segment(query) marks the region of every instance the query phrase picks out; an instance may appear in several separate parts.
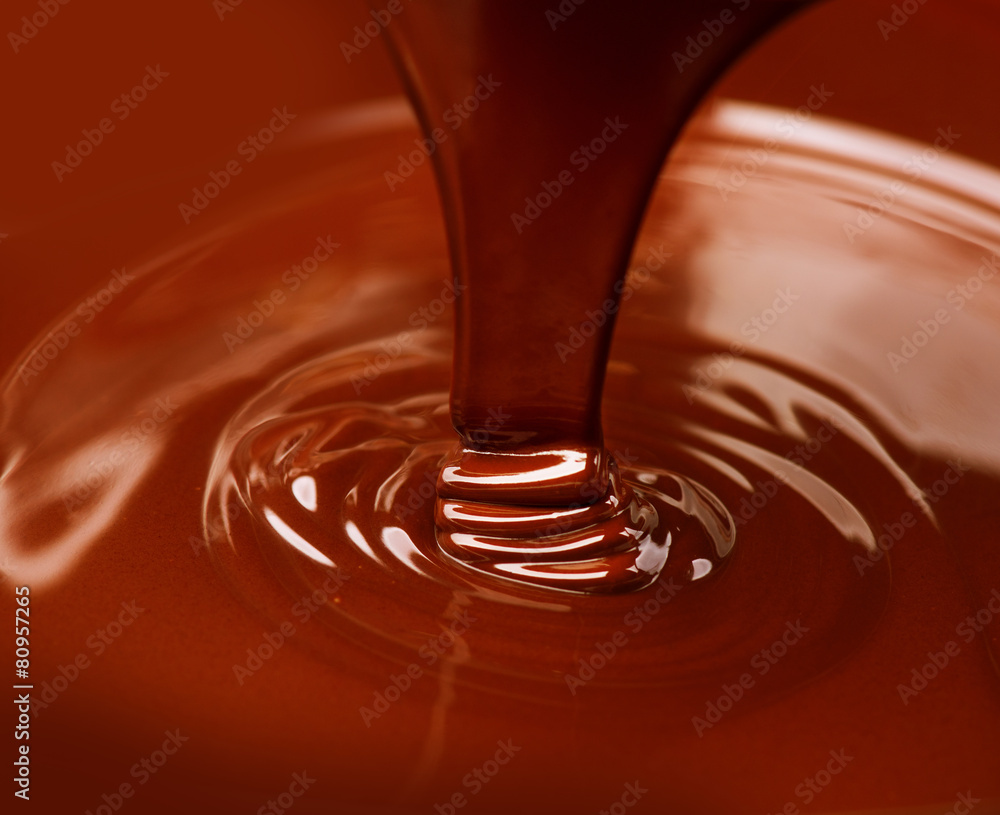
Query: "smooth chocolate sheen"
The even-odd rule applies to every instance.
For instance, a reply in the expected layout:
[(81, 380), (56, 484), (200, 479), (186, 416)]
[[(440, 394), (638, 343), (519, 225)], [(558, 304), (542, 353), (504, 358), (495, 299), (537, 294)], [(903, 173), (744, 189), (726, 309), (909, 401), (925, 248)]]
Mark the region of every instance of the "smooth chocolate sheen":
[[(773, 2), (404, 2), (345, 12), (340, 35), (283, 7), (235, 3), (220, 21), (206, 2), (175, 32), (188, 57), (148, 32), (108, 28), (146, 61), (157, 41), (168, 76), (63, 182), (45, 179), (60, 194), (108, 172), (100, 200), (35, 223), (0, 220), (0, 262), (11, 265), (10, 292), (40, 276), (51, 322), (40, 330), (22, 296), (3, 326), (24, 340), (0, 387), (0, 585), (31, 587), (31, 800), (24, 811), (116, 815), (188, 812), (383, 815), (678, 813), (682, 815), (1000, 814), (1000, 567), (996, 499), (1000, 492), (1000, 170), (960, 155), (975, 137), (967, 123), (943, 121), (906, 139), (829, 117), (852, 83), (815, 61), (778, 55), (807, 112), (716, 99), (684, 124), (713, 79), (802, 4)], [(170, 132), (182, 148), (195, 137), (215, 145), (196, 167), (116, 188), (110, 168), (162, 122), (158, 99), (176, 116), (231, 101), (212, 84), (243, 46), (264, 61), (282, 43), (270, 73), (292, 78), (310, 48), (325, 48), (351, 82), (367, 82), (386, 38), (410, 93), (310, 111), (289, 101), (287, 127), (249, 163), (236, 148), (246, 133), (230, 121)], [(884, 40), (874, 11), (854, 10), (876, 51), (837, 55), (866, 66), (934, 26), (950, 26), (981, 55), (990, 48), (982, 5), (925, 3)], [(88, 6), (68, 5), (10, 59), (30, 73), (88, 18), (88, 48), (111, 23)], [(824, 43), (838, 4), (826, 3), (776, 33), (779, 42)], [(242, 170), (188, 224), (176, 210), (232, 161)], [(282, 100), (279, 85), (248, 86), (253, 122)], [(93, 118), (85, 104), (53, 129), (56, 148)], [(752, 64), (741, 81), (767, 86), (771, 78)], [(921, 81), (945, 94), (937, 63)], [(891, 118), (893, 99), (865, 103)]]

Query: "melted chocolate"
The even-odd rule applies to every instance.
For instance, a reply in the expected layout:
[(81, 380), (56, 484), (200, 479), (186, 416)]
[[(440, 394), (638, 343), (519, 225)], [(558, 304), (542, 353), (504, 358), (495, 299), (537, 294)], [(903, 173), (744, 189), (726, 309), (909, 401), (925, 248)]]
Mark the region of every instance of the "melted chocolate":
[[(760, 155), (789, 112), (726, 104), (694, 122), (659, 181), (630, 262), (623, 262), (644, 190), (616, 186), (611, 167), (642, 155), (650, 175), (672, 135), (663, 117), (644, 154), (626, 151), (635, 123), (579, 174), (569, 155), (594, 134), (582, 97), (559, 146), (537, 138), (524, 153), (525, 178), (470, 160), (489, 119), (523, 117), (511, 88), (534, 92), (529, 69), (512, 66), (507, 80), (439, 147), (445, 203), (452, 214), (481, 211), (512, 244), (481, 259), (521, 257), (512, 213), (528, 211), (505, 182), (535, 198), (568, 162), (575, 180), (521, 232), (542, 248), (592, 200), (609, 202), (608, 216), (569, 236), (564, 299), (532, 278), (531, 331), (507, 329), (498, 310), (476, 331), (469, 317), (498, 302), (516, 322), (524, 292), (509, 292), (456, 249), (452, 224), (450, 254), (433, 178), (424, 165), (391, 192), (385, 179), (423, 138), (400, 101), (301, 119), (286, 133), (295, 149), (269, 151), (188, 228), (126, 254), (128, 283), (86, 324), (73, 303), (25, 348), (2, 383), (2, 568), (32, 591), (32, 802), (45, 811), (256, 811), (394, 813), (617, 811), (638, 797), (634, 811), (944, 813), (971, 795), (978, 813), (998, 810), (997, 548), (994, 544), (1000, 449), (995, 418), (1000, 179), (995, 171), (942, 153), (917, 180), (899, 166), (930, 147), (816, 120), (770, 154), (765, 169), (724, 200), (734, 156)], [(453, 365), (469, 349), (531, 339), (550, 333), (518, 367), (484, 354), (494, 374), (453, 400)], [(573, 393), (559, 353), (596, 388), (548, 413), (533, 403), (542, 359), (558, 372), (550, 391)], [(484, 49), (468, 47), (468, 65), (440, 70), (442, 103), (474, 94)], [(851, 242), (843, 235), (879, 192), (902, 182), (907, 193)], [(598, 38), (587, 1), (553, 31), (536, 8), (545, 35)], [(558, 544), (558, 565), (604, 560), (588, 585), (544, 570)], [(489, 176), (493, 198), (459, 187), (462, 156)], [(626, 269), (615, 338), (596, 316)], [(500, 475), (532, 471), (533, 488), (478, 477), (502, 456)], [(112, 223), (133, 223), (136, 196), (103, 204)], [(13, 234), (1, 251), (51, 241), (52, 228)], [(521, 35), (499, 23), (513, 11), (485, 10), (498, 37)], [(721, 38), (689, 68), (723, 62)], [(74, 243), (93, 261), (89, 230), (77, 224)], [(593, 263), (580, 244), (604, 245), (608, 264)], [(504, 531), (494, 549), (481, 530), (493, 521)], [(16, 315), (19, 334), (32, 333), (28, 312)], [(90, 296), (108, 299), (105, 270)], [(443, 107), (422, 104), (425, 128)], [(529, 449), (537, 466), (508, 465)], [(638, 42), (672, 35), (637, 29)], [(427, 73), (414, 52), (411, 77)]]
[[(672, 532), (656, 529), (687, 508), (706, 526), (700, 562), (732, 550), (729, 532), (717, 533), (701, 499), (670, 501), (622, 481), (613, 457), (604, 448), (600, 408), (607, 358), (629, 258), (646, 202), (667, 150), (707, 86), (754, 39), (803, 3), (767, 2), (725, 9), (708, 22), (709, 4), (595, 4), (566, 22), (557, 14), (542, 15), (537, 3), (437, 2), (405, 15), (390, 32), (442, 186), (452, 263), (464, 294), (458, 299), (450, 413), (462, 442), (442, 469), (438, 485), (438, 537), (445, 552), (478, 571), (568, 590), (611, 591), (639, 588), (656, 580), (666, 562)], [(451, 100), (472, 98), (475, 114), (454, 123), (450, 139), (444, 129)], [(703, 486), (679, 486), (685, 495), (705, 494)]]

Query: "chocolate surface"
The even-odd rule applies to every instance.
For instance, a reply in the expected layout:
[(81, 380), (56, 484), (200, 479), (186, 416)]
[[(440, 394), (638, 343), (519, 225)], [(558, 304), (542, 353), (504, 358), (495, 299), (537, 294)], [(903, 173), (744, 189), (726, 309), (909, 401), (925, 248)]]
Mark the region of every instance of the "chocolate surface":
[[(550, 99), (530, 65), (468, 42), (469, 64), (444, 72), (436, 96), (421, 86), (424, 125), (490, 77), (503, 83), (438, 147), (445, 206), (462, 215), (466, 246), (449, 243), (428, 161), (393, 189), (387, 178), (423, 139), (399, 100), (300, 119), (214, 203), (172, 236), (129, 251), (128, 262), (51, 320), (10, 366), (3, 393), (3, 543), (8, 585), (32, 587), (32, 803), (42, 811), (251, 811), (440, 812), (462, 811), (943, 812), (976, 797), (975, 812), (996, 811), (1000, 790), (996, 654), (1000, 567), (996, 550), (998, 301), (995, 294), (1000, 180), (931, 130), (920, 145), (813, 118), (784, 139), (789, 112), (726, 104), (696, 120), (660, 178), (630, 259), (624, 258), (674, 121), (642, 136), (638, 124), (667, 77), (636, 55), (633, 98), (600, 85), (626, 46), (592, 62), (578, 85), (595, 97)], [(526, 574), (558, 545), (608, 566), (587, 584)], [(495, 135), (525, 118), (526, 103), (578, 104), (548, 138)], [(589, 2), (551, 31), (571, 50), (608, 32)], [(569, 158), (619, 117), (629, 125), (584, 172)], [(109, 200), (102, 217), (125, 219), (154, 191)], [(563, 168), (575, 179), (544, 209), (536, 200)], [(394, 19), (399, 35), (429, 37), (416, 15)], [(226, 150), (197, 177), (199, 188), (238, 151)], [(763, 150), (767, 157), (743, 183), (732, 173)], [(496, 520), (506, 533), (494, 549), (482, 526)], [(29, 335), (34, 314), (10, 315), (15, 331)], [(523, 470), (492, 459), (539, 453)], [(652, 24), (632, 41), (653, 44), (666, 35)], [(904, 184), (887, 213), (871, 203)], [(487, 141), (501, 164), (468, 153)], [(494, 16), (485, 32), (513, 37)], [(437, 501), (440, 470), (455, 464)]]

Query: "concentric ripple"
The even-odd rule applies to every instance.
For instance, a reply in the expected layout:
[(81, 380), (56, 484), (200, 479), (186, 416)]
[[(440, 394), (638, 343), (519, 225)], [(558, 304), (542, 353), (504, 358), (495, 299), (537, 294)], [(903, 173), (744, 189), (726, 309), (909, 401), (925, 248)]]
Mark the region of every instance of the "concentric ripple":
[[(446, 512), (451, 530), (480, 527), (482, 514), (466, 521), (462, 504), (437, 500), (436, 480), (455, 448), (447, 397), (450, 355), (445, 332), (430, 332), (373, 385), (385, 394), (411, 393), (404, 399), (359, 401), (352, 387), (358, 349), (317, 359), (286, 375), (242, 408), (217, 448), (206, 508), (205, 529), (225, 528), (227, 543), (213, 549), (221, 568), (254, 605), (274, 603), (267, 581), (278, 577), (288, 598), (315, 594), (332, 573), (347, 587), (323, 609), (328, 628), (398, 658), (419, 648), (457, 599), (478, 622), (465, 636), (470, 646), (466, 672), (509, 673), (541, 678), (565, 676), (573, 664), (562, 647), (567, 623), (599, 642), (603, 632), (638, 624), (630, 614), (654, 597), (669, 596), (671, 625), (641, 637), (606, 678), (614, 684), (685, 683), (729, 660), (741, 660), (748, 641), (780, 637), (783, 625), (801, 619), (821, 631), (816, 648), (835, 628), (875, 622), (887, 597), (888, 573), (883, 567), (862, 582), (852, 558), (875, 552), (875, 535), (853, 501), (829, 482), (779, 454), (781, 446), (808, 440), (818, 427), (834, 428), (829, 444), (870, 469), (877, 461), (864, 426), (846, 411), (781, 374), (747, 359), (737, 372), (756, 377), (764, 371), (795, 401), (792, 405), (753, 405), (759, 413), (795, 412), (799, 423), (794, 429), (773, 427), (768, 443), (747, 441), (760, 429), (746, 419), (748, 394), (730, 386), (720, 392), (714, 408), (701, 405), (678, 414), (608, 400), (605, 409), (611, 447), (621, 464), (618, 490), (635, 490), (639, 512), (649, 513), (653, 554), (663, 570), (645, 591), (609, 597), (564, 590), (563, 574), (553, 577), (551, 564), (584, 563), (593, 570), (593, 554), (562, 529), (528, 539), (449, 532), (451, 547), (441, 545), (434, 526)], [(566, 512), (579, 525), (619, 521), (632, 534), (633, 513), (609, 501)], [(767, 614), (723, 613), (734, 595)], [(523, 618), (523, 636), (514, 644), (504, 635), (512, 615)], [(331, 654), (326, 630), (309, 633), (314, 647)], [(618, 373), (609, 382), (609, 392), (628, 387), (629, 375)], [(606, 531), (602, 528), (593, 545), (606, 558)], [(719, 548), (705, 552), (707, 522)], [(713, 484), (717, 499), (692, 477)], [(719, 570), (731, 549), (733, 564)], [(638, 659), (642, 670), (626, 668)]]
[[(735, 538), (734, 522), (724, 506), (701, 486), (666, 471), (620, 467), (612, 456), (606, 466), (608, 473), (606, 493), (592, 504), (578, 502), (567, 507), (522, 507), (439, 496), (436, 512), (437, 540), (444, 554), (480, 573), (562, 590), (598, 593), (637, 590), (670, 575), (686, 581), (705, 576), (731, 552)], [(702, 549), (705, 556), (688, 559), (670, 553), (675, 543), (686, 536), (692, 538), (676, 548)]]
[[(608, 372), (603, 413), (611, 483), (601, 501), (527, 519), (545, 532), (530, 539), (485, 533), (497, 510), (446, 496), (438, 503), (436, 486), (456, 447), (447, 407), (452, 329), (447, 311), (420, 312), (439, 298), (448, 278), (447, 253), (430, 172), (409, 178), (405, 194), (388, 200), (381, 173), (414, 132), (404, 114), (382, 115), (368, 132), (332, 136), (321, 158), (333, 169), (265, 195), (235, 219), (221, 205), (182, 245), (135, 263), (137, 280), (85, 331), (51, 358), (40, 357), (60, 326), (39, 338), (3, 386), (4, 443), (0, 501), (5, 556), (38, 585), (55, 580), (102, 537), (140, 493), (148, 503), (168, 476), (189, 496), (205, 488), (200, 514), (190, 507), (190, 539), (164, 542), (186, 558), (208, 553), (235, 596), (270, 620), (281, 621), (306, 597), (319, 610), (293, 641), (349, 672), (364, 654), (391, 666), (409, 665), (429, 642), (463, 626), (429, 674), (447, 665), (455, 682), (526, 695), (557, 687), (594, 672), (581, 694), (649, 686), (697, 704), (793, 627), (802, 634), (752, 704), (828, 670), (863, 645), (889, 601), (891, 562), (912, 540), (938, 540), (938, 520), (913, 477), (954, 456), (986, 473), (1000, 469), (994, 413), (957, 407), (966, 380), (981, 393), (1000, 392), (993, 361), (1000, 351), (996, 300), (985, 293), (954, 317), (915, 360), (897, 372), (885, 360), (954, 287), (999, 249), (996, 211), (962, 189), (949, 196), (946, 178), (988, 178), (949, 156), (886, 219), (863, 236), (863, 253), (839, 238), (872, 187), (893, 178), (889, 161), (862, 166), (828, 150), (842, 128), (816, 121), (819, 137), (771, 157), (767, 172), (723, 203), (712, 181), (736, 139), (763, 140), (776, 112), (751, 112), (734, 124), (693, 131), (665, 176), (636, 249), (632, 296), (622, 309)], [(344, 246), (237, 347), (222, 340), (291, 264), (329, 233)], [(599, 595), (583, 583), (566, 591), (574, 562), (580, 570), (634, 577)], [(596, 551), (578, 534), (596, 522), (621, 530), (623, 546)], [(884, 555), (878, 542), (906, 511), (917, 519), (906, 543)], [(913, 146), (857, 133), (891, 155), (911, 155)], [(651, 247), (672, 259), (653, 275), (639, 268)], [(177, 444), (204, 451), (199, 472), (172, 453)], [(599, 671), (593, 668), (611, 640), (626, 642)], [(930, 384), (942, 381), (958, 395), (946, 402)], [(350, 221), (330, 226), (330, 209), (349, 213)], [(49, 530), (47, 543), (28, 537), (28, 528)], [(960, 359), (964, 380), (951, 376)]]

